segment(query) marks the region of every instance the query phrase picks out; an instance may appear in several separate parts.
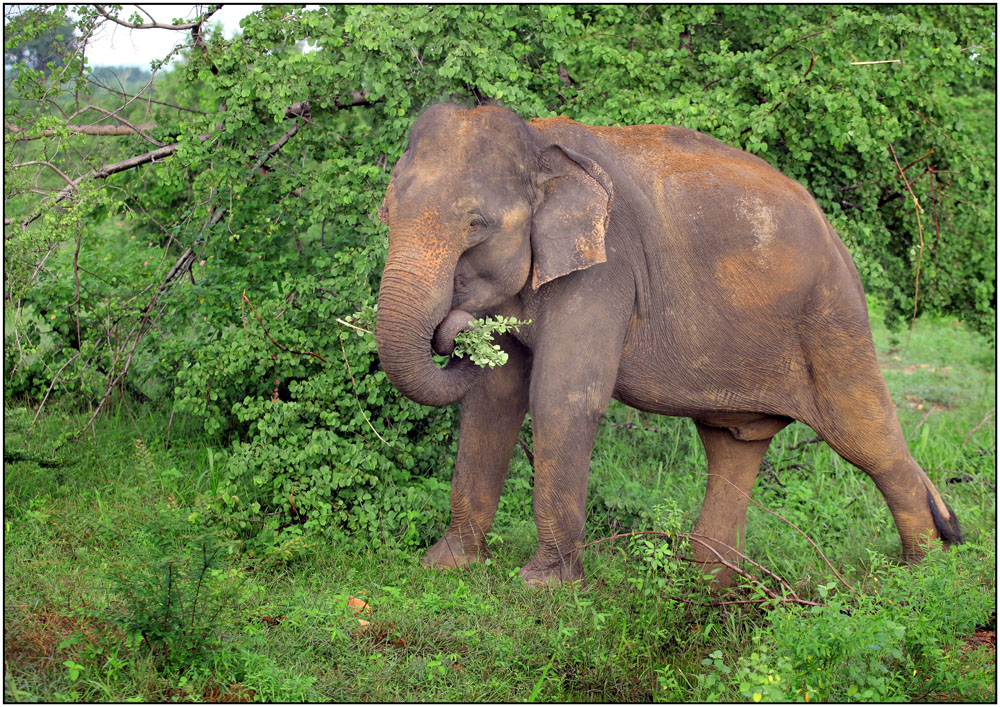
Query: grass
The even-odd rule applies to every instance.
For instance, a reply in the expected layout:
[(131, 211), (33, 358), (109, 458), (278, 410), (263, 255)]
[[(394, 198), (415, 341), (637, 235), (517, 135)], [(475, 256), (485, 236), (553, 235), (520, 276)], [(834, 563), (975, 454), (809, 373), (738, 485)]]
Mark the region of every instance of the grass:
[[(253, 559), (193, 514), (218, 484), (224, 451), (178, 417), (167, 439), (167, 414), (153, 406), (118, 406), (83, 444), (58, 443), (87, 418), (64, 401), (49, 404), (32, 429), (33, 409), (5, 404), (4, 562), (5, 699), (11, 701), (753, 701), (822, 700), (995, 701), (995, 492), (995, 352), (953, 320), (919, 320), (905, 352), (906, 332), (894, 340), (872, 308), (877, 351), (911, 449), (961, 519), (968, 543), (911, 568), (896, 567), (900, 544), (886, 506), (868, 478), (812, 439), (813, 430), (796, 423), (774, 438), (753, 497), (806, 532), (858, 591), (844, 590), (807, 540), (782, 520), (752, 505), (748, 518), (746, 554), (788, 580), (799, 596), (825, 606), (702, 605), (760, 597), (751, 585), (714, 595), (694, 568), (670, 557), (671, 544), (647, 537), (595, 544), (586, 551), (587, 586), (529, 591), (515, 576), (535, 548), (529, 464), (517, 451), (490, 542), (493, 559), (467, 571), (444, 573), (418, 567), (421, 548), (348, 536), (335, 543), (305, 540), (305, 549), (287, 562)], [(705, 483), (703, 453), (691, 422), (646, 415), (615, 404), (609, 410), (594, 449), (589, 499), (588, 540), (595, 541), (629, 529), (689, 530), (697, 515)], [(347, 606), (352, 596), (367, 603), (371, 613)], [(162, 613), (166, 596), (173, 597), (173, 613)]]

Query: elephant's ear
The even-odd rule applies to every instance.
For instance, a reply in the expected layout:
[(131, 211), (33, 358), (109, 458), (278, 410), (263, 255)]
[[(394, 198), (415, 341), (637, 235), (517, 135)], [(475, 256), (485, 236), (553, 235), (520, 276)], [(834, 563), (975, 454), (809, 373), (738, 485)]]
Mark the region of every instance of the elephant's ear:
[(572, 272), (606, 261), (604, 238), (613, 196), (613, 188), (610, 178), (596, 162), (569, 149), (556, 145), (548, 145), (540, 155), (539, 198), (532, 222), (531, 241), (534, 260), (532, 286), (535, 290), (544, 283)]

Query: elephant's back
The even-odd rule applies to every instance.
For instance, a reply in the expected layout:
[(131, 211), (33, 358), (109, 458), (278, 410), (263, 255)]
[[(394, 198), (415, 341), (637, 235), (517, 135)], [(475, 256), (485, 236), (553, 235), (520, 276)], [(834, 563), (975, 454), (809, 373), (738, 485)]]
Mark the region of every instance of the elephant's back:
[[(562, 116), (532, 121), (530, 125), (551, 137), (569, 141), (572, 148), (596, 158), (612, 174), (612, 164), (629, 177), (615, 187), (616, 200), (632, 204), (635, 234), (642, 243), (643, 270), (649, 273), (649, 298), (660, 313), (669, 310), (682, 317), (704, 318), (706, 310), (719, 309), (721, 319), (735, 311), (748, 318), (788, 319), (799, 316), (821, 282), (824, 288), (842, 288), (853, 305), (864, 307), (864, 299), (850, 257), (815, 200), (806, 189), (759, 158), (702, 133), (678, 126), (652, 125), (602, 127), (585, 125)], [(643, 195), (628, 192), (637, 188)]]
[(802, 202), (812, 202), (811, 197), (803, 187), (777, 170), (761, 158), (731, 146), (703, 133), (683, 127), (651, 124), (632, 126), (583, 126), (596, 138), (609, 147), (614, 159), (632, 174), (637, 183), (668, 180), (699, 194), (724, 189), (786, 197)]

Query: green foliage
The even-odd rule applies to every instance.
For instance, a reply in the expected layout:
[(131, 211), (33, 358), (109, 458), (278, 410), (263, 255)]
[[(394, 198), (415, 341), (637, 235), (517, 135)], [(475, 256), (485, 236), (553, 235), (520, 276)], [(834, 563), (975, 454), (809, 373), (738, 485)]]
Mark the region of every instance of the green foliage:
[[(788, 580), (800, 596), (829, 608), (728, 604), (761, 596), (746, 586), (708, 592), (698, 567), (677, 557), (690, 553), (650, 535), (594, 543), (583, 552), (588, 584), (532, 591), (517, 579), (517, 569), (531, 557), (537, 542), (531, 506), (531, 468), (517, 451), (489, 540), (491, 559), (462, 571), (441, 572), (418, 568), (419, 551), (363, 534), (300, 536), (308, 551), (263, 554), (250, 533), (228, 532), (210, 520), (211, 503), (226, 480), (228, 456), (192, 415), (121, 398), (82, 445), (54, 446), (80, 428), (88, 415), (63, 398), (49, 403), (31, 427), (35, 408), (5, 405), (4, 444), (5, 699), (22, 702), (172, 702), (176, 701), (349, 702), (680, 702), (788, 701), (821, 700), (860, 701), (865, 689), (887, 701), (995, 702), (996, 660), (987, 638), (995, 628), (995, 421), (995, 363), (985, 342), (954, 320), (917, 320), (907, 359), (893, 361), (888, 334), (874, 309), (876, 345), (907, 436), (916, 441), (929, 428), (926, 470), (960, 518), (970, 544), (931, 554), (920, 567), (893, 567), (886, 557), (898, 557), (898, 536), (875, 485), (820, 444), (796, 445), (814, 436), (808, 428), (791, 424), (772, 444), (752, 497), (779, 514), (801, 509), (802, 526), (859, 592), (843, 589), (809, 544), (783, 521), (752, 506), (747, 528), (746, 553)], [(691, 421), (640, 414), (615, 403), (599, 427), (592, 474), (588, 543), (620, 532), (627, 521), (668, 533), (690, 529), (704, 494), (704, 456)], [(200, 540), (207, 536), (222, 572), (203, 604), (211, 617), (215, 590), (235, 590), (188, 664), (175, 667), (124, 628), (140, 589), (162, 600), (162, 562), (172, 557), (190, 595)], [(246, 292), (277, 342), (290, 345), (274, 318), (284, 305), (250, 289)], [(411, 500), (409, 510), (424, 514), (424, 502), (447, 503), (443, 482), (434, 476), (431, 496)], [(906, 396), (915, 392), (923, 399), (948, 400), (948, 408), (917, 410)], [(371, 605), (372, 614), (354, 614), (345, 603), (353, 595)], [(247, 306), (247, 335), (265, 338)], [(317, 352), (334, 362), (340, 349), (336, 342)], [(365, 311), (350, 322), (368, 329)], [(630, 506), (614, 505), (623, 489)], [(130, 590), (111, 591), (120, 578)]]
[[(342, 251), (313, 261), (321, 276), (286, 277), (262, 291), (247, 292), (242, 302), (244, 326), (219, 327), (212, 343), (190, 353), (176, 369), (175, 409), (198, 417), (208, 434), (227, 433), (233, 440), (212, 512), (250, 539), (250, 548), (276, 559), (291, 559), (313, 546), (304, 538), (328, 536), (344, 530), (398, 538), (410, 543), (425, 541), (447, 523), (445, 484), (433, 480), (446, 469), (453, 442), (453, 411), (410, 404), (389, 385), (378, 365), (374, 336), (350, 324), (351, 320), (373, 327), (371, 283), (373, 254)], [(414, 478), (426, 481), (419, 488), (413, 485)]]
[(908, 695), (950, 692), (961, 694), (982, 679), (970, 670), (961, 647), (949, 643), (957, 635), (968, 635), (994, 610), (995, 592), (964, 598), (957, 591), (962, 582), (993, 574), (993, 568), (976, 566), (967, 559), (980, 551), (971, 543), (947, 553), (934, 552), (918, 567), (891, 566), (874, 554), (869, 578), (858, 592), (848, 592), (834, 583), (817, 587), (823, 606), (775, 608), (767, 614), (767, 625), (752, 636), (753, 650), (730, 662), (718, 650), (701, 662), (709, 670), (700, 682), (709, 699), (728, 701), (731, 689), (743, 699), (771, 702), (799, 701), (809, 696), (810, 701), (875, 702), (906, 700)]
[(17, 14), (8, 22), (6, 16), (4, 31), (6, 37), (4, 53), (4, 64), (46, 74), (64, 67), (67, 58), (74, 53), (74, 24), (66, 15), (66, 7), (44, 8), (34, 8), (30, 7)]
[(520, 327), (531, 323), (531, 320), (521, 321), (514, 317), (497, 316), (478, 319), (473, 323), (472, 329), (460, 332), (455, 338), (455, 348), (453, 355), (459, 357), (467, 355), (478, 366), (491, 368), (504, 365), (508, 359), (508, 354), (500, 349), (499, 345), (492, 343), (494, 336), (518, 331)]

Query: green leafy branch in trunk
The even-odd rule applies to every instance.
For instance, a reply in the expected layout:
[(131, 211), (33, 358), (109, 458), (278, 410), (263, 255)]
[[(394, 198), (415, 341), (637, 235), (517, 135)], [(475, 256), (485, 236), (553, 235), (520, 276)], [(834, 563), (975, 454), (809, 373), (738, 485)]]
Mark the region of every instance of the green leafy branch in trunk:
[(504, 365), (508, 359), (508, 354), (497, 344), (493, 343), (494, 334), (501, 335), (510, 332), (518, 332), (522, 326), (531, 324), (533, 320), (521, 321), (514, 317), (497, 316), (478, 319), (473, 323), (471, 328), (456, 335), (454, 355), (460, 357), (467, 355), (478, 366), (491, 368)]

